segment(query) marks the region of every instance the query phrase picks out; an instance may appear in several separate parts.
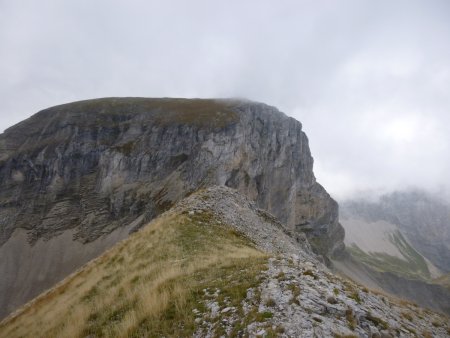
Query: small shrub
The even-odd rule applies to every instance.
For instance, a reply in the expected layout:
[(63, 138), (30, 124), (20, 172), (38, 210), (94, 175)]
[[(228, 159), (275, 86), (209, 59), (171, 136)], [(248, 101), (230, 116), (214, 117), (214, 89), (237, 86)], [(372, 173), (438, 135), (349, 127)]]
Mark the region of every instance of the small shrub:
[(417, 334), (416, 330), (410, 327), (405, 327), (405, 329), (409, 331), (411, 333), (417, 336)]
[(346, 311), (346, 318), (348, 322), (348, 325), (351, 330), (354, 330), (356, 328), (357, 322), (352, 309), (350, 308), (349, 307)]
[(357, 336), (352, 334), (348, 335), (343, 335), (336, 333), (334, 335), (335, 338), (360, 338)]
[(134, 277), (130, 280), (131, 285), (132, 284), (136, 284), (141, 278), (142, 277), (138, 275)]
[(263, 336), (266, 338), (274, 338), (278, 337), (284, 333), (285, 331), (284, 327), (280, 326), (276, 326), (278, 327), (269, 327), (265, 328), (266, 332), (267, 333)]
[(384, 329), (388, 329), (389, 326), (388, 326), (387, 322), (386, 322), (380, 318), (374, 316), (369, 312), (366, 316), (367, 320), (371, 321), (371, 322), (377, 326), (379, 326)]
[(280, 281), (286, 280), (286, 276), (284, 272), (281, 272), (275, 277)]
[(274, 307), (276, 304), (275, 300), (271, 298), (270, 298), (266, 300), (265, 305), (269, 307)]
[(257, 312), (255, 318), (256, 316), (255, 320), (259, 322), (263, 322), (273, 317), (273, 313), (269, 311), (266, 311), (262, 312)]
[(314, 277), (312, 278), (317, 279), (319, 278), (314, 274), (314, 272), (312, 270), (309, 269), (305, 271), (304, 270), (303, 275)]
[(280, 325), (276, 327), (275, 331), (277, 334), (281, 334), (285, 332), (285, 328), (282, 326)]
[(422, 334), (424, 338), (433, 338), (433, 337), (432, 333), (428, 332), (429, 331), (424, 331)]
[(262, 316), (264, 319), (268, 319), (273, 317), (273, 313), (269, 311), (264, 311), (266, 312), (262, 312)]
[(441, 325), (441, 323), (435, 320), (433, 320), (432, 323), (433, 326), (436, 327), (440, 327)]
[(361, 303), (361, 299), (359, 295), (358, 291), (354, 291), (349, 295), (349, 299), (350, 298), (354, 300), (359, 304)]
[(91, 288), (85, 295), (81, 297), (81, 301), (84, 302), (88, 302), (90, 301), (99, 294), (99, 289), (95, 286)]
[(300, 289), (298, 285), (293, 284), (289, 284), (288, 288), (292, 293), (292, 297), (290, 301), (290, 304), (296, 303), (294, 304), (300, 305), (300, 303), (298, 299), (297, 299), (300, 294)]
[(406, 312), (402, 312), (401, 314), (403, 318), (407, 319), (408, 321), (412, 321), (413, 319), (412, 315), (411, 314)]

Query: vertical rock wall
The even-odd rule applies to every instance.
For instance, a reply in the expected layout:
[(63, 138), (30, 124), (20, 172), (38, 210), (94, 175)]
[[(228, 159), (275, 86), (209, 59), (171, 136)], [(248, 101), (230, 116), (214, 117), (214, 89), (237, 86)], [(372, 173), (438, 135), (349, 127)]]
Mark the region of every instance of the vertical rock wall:
[[(316, 181), (313, 172), (313, 161), (301, 123), (264, 104), (244, 101), (226, 100), (149, 99), (139, 98), (109, 98), (77, 102), (47, 109), (9, 129), (0, 135), (0, 245), (5, 245), (16, 229), (26, 229), (30, 246), (40, 239), (48, 240), (70, 230), (75, 240), (82, 243), (93, 242), (118, 228), (131, 225), (136, 229), (169, 208), (180, 199), (199, 189), (213, 185), (226, 185), (253, 199), (259, 207), (272, 213), (288, 228), (306, 233), (315, 251), (328, 257), (342, 251), (344, 232), (338, 221), (337, 204)], [(10, 283), (34, 283), (32, 275), (28, 281), (13, 281)], [(47, 276), (49, 286), (54, 282), (51, 276)], [(1, 295), (6, 290), (0, 290), (0, 306), (3, 305)]]

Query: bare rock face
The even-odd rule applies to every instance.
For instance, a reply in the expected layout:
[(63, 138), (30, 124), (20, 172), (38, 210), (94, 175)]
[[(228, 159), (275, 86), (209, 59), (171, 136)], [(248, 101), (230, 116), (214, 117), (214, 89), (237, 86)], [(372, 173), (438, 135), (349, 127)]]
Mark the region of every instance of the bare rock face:
[(66, 229), (77, 229), (76, 237), (83, 241), (91, 241), (143, 215), (142, 224), (167, 209), (180, 199), (201, 187), (213, 185), (224, 185), (234, 188), (256, 201), (259, 207), (272, 213), (290, 228), (307, 232), (316, 251), (327, 256), (342, 247), (343, 232), (337, 221), (337, 205), (316, 181), (312, 171), (313, 161), (301, 124), (272, 107), (260, 103), (223, 100), (152, 99), (133, 98), (113, 98), (77, 102), (50, 108), (7, 130), (0, 137), (0, 207), (0, 243), (7, 241), (17, 227), (30, 230), (30, 240), (34, 241), (41, 237), (49, 238)]
[[(26, 229), (31, 246), (39, 240), (46, 241), (70, 230), (75, 240), (82, 243), (93, 242), (121, 227), (137, 229), (172, 206), (178, 201), (201, 188), (218, 185), (234, 188), (255, 202), (258, 207), (274, 214), (289, 231), (305, 232), (315, 252), (325, 256), (338, 255), (343, 249), (344, 230), (338, 222), (338, 207), (321, 185), (316, 182), (312, 169), (313, 163), (306, 137), (299, 122), (264, 104), (237, 100), (109, 98), (77, 102), (49, 108), (10, 128), (0, 135), (0, 246), (5, 244), (17, 229)], [(48, 281), (47, 287), (54, 283), (50, 276), (41, 277)], [(16, 274), (10, 264), (8, 270), (0, 273)], [(5, 289), (12, 281), (0, 286)], [(31, 275), (27, 283), (34, 283)]]

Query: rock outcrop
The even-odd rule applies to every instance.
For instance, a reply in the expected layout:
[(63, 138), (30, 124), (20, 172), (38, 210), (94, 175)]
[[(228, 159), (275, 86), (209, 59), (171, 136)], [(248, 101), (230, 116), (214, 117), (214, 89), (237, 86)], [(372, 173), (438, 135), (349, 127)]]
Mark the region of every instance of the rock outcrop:
[[(338, 255), (342, 251), (344, 232), (338, 221), (337, 204), (316, 181), (312, 171), (313, 163), (306, 137), (299, 122), (264, 104), (237, 100), (109, 98), (76, 102), (46, 109), (0, 134), (0, 245), (5, 245), (17, 231), (27, 230), (29, 245), (48, 240), (69, 231), (79, 243), (91, 243), (122, 227), (136, 230), (183, 198), (203, 187), (222, 185), (234, 188), (254, 201), (258, 207), (275, 215), (289, 232), (305, 232), (315, 252), (324, 256)], [(49, 287), (57, 281), (52, 275), (29, 275), (26, 281), (11, 277), (1, 282), (0, 308), (7, 308), (4, 295), (22, 292), (39, 279), (41, 288)], [(21, 261), (0, 266), (0, 275), (20, 276)], [(78, 258), (78, 266), (96, 256)]]

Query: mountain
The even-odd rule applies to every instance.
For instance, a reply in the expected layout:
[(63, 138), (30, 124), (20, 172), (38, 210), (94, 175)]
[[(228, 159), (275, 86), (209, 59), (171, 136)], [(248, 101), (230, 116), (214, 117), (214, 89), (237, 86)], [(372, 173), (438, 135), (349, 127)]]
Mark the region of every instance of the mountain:
[(440, 270), (436, 268), (433, 264), (417, 251), (399, 228), (394, 224), (383, 221), (370, 222), (364, 219), (354, 216), (346, 217), (345, 208), (340, 214), (344, 214), (340, 219), (346, 231), (345, 243), (347, 248), (351, 255), (366, 264), (382, 271), (387, 271), (411, 278), (424, 280), (428, 280), (441, 275)]
[(449, 334), (448, 317), (418, 307), (414, 304), (393, 299), (332, 274), (313, 252), (305, 235), (295, 236), (272, 215), (258, 208), (252, 201), (235, 190), (223, 186), (201, 189), (182, 200), (169, 210), (83, 267), (0, 323), (0, 337), (188, 337), (248, 336), (253, 337), (444, 337)]
[(316, 181), (312, 170), (313, 162), (306, 137), (299, 122), (264, 104), (240, 100), (117, 98), (106, 98), (70, 103), (46, 109), (0, 134), (0, 258), (0, 318), (11, 312), (135, 231), (186, 197), (200, 189), (216, 185), (230, 187), (254, 201), (258, 207), (272, 214), (296, 237), (306, 235), (313, 249), (324, 261), (343, 252), (344, 231), (338, 221), (338, 205)]
[(351, 225), (352, 222), (369, 224), (364, 228), (390, 227), (389, 233), (396, 233), (398, 237), (395, 246), (406, 246), (411, 252), (411, 256), (416, 256), (416, 260), (422, 260), (421, 264), (426, 271), (423, 260), (430, 271), (429, 278), (439, 274), (439, 269), (443, 272), (450, 272), (450, 203), (436, 195), (418, 189), (406, 191), (399, 191), (381, 196), (378, 201), (372, 202), (365, 200), (351, 200), (340, 204), (341, 219), (347, 227), (358, 228)]
[(450, 260), (450, 248), (449, 244), (450, 224), (450, 211), (449, 206), (444, 200), (423, 191), (414, 190), (386, 194), (377, 200), (357, 199), (340, 202), (340, 221), (346, 232), (345, 242), (346, 250), (349, 254), (339, 261), (335, 261), (335, 265), (339, 270), (352, 278), (373, 288), (380, 289), (395, 295), (412, 300), (422, 305), (449, 312), (450, 296), (446, 274)]
[(443, 286), (449, 290), (450, 290), (450, 273), (449, 273), (442, 275), (432, 281), (435, 283)]
[[(104, 98), (67, 104), (46, 109), (0, 134), (0, 298), (0, 337), (89, 337), (196, 336), (380, 337), (443, 336), (450, 334), (447, 317), (403, 300), (398, 300), (334, 274), (331, 269), (364, 272), (377, 288), (381, 283), (392, 294), (408, 297), (414, 294), (420, 304), (450, 313), (445, 277), (438, 280), (431, 287), (423, 281), (377, 271), (355, 259), (345, 250), (343, 229), (338, 218), (338, 205), (315, 179), (308, 141), (299, 122), (264, 104), (242, 100), (118, 98)], [(400, 255), (415, 257), (408, 240), (395, 233)]]

